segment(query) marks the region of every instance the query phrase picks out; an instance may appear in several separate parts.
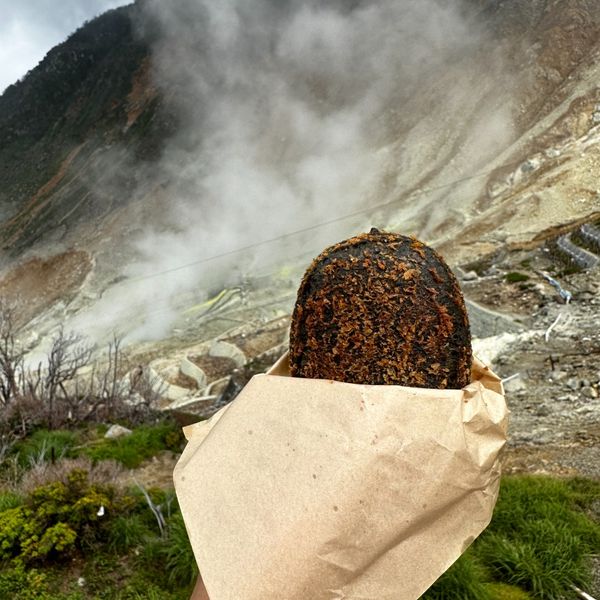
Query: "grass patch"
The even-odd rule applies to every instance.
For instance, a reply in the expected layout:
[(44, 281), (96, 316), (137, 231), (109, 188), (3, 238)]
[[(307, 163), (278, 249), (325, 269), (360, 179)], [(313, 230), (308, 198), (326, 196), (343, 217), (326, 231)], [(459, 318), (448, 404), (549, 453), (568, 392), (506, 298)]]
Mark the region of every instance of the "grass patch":
[(600, 494), (600, 483), (581, 479), (567, 481), (545, 477), (512, 477), (503, 479), (499, 500), (492, 523), (476, 546), (478, 555), (495, 580), (516, 585), (533, 593), (534, 597), (552, 600), (562, 598), (573, 584), (584, 587), (589, 583), (590, 574), (586, 556), (600, 548), (600, 525), (586, 514)]
[(499, 498), (491, 524), (473, 545), (434, 585), (423, 597), (428, 600), (518, 600), (526, 599), (562, 600), (573, 596), (571, 588), (573, 584), (584, 589), (589, 585), (591, 572), (587, 557), (600, 549), (600, 533), (599, 514), (600, 482), (579, 478), (567, 480), (536, 476), (503, 477)]
[(487, 577), (485, 572), (470, 548), (452, 566), (448, 571), (442, 575), (426, 593), (422, 596), (423, 600), (497, 600), (490, 593), (486, 583)]
[(118, 555), (126, 554), (130, 549), (137, 547), (142, 544), (148, 535), (149, 531), (148, 527), (144, 519), (137, 513), (132, 515), (117, 515), (111, 522), (109, 526), (109, 538), (108, 549)]
[[(172, 547), (178, 548), (178, 543), (173, 541), (170, 533), (163, 538), (151, 534), (140, 521), (135, 535), (141, 535), (144, 544), (135, 548), (136, 552), (131, 552), (133, 545), (129, 547), (128, 555), (99, 553), (85, 563), (83, 575), (86, 581), (86, 598), (93, 598), (97, 600), (189, 600), (194, 582), (188, 582), (187, 578), (180, 578), (170, 573), (170, 565), (164, 561), (173, 552)], [(130, 538), (121, 548), (123, 550), (134, 538)], [(190, 558), (186, 557), (183, 561), (189, 565)], [(194, 573), (194, 580), (197, 573), (197, 568)], [(195, 562), (191, 555), (191, 561)]]
[[(184, 524), (171, 491), (148, 489), (154, 504), (160, 505), (167, 524), (164, 535), (160, 535), (156, 520), (139, 489), (119, 494), (109, 483), (83, 475), (92, 468), (75, 470), (20, 495), (12, 492), (0, 493), (0, 536), (8, 545), (0, 564), (0, 598), (59, 600), (115, 599), (120, 600), (187, 600), (198, 572)], [(590, 573), (588, 557), (600, 548), (600, 482), (581, 478), (566, 480), (535, 476), (508, 476), (503, 478), (499, 498), (492, 523), (470, 548), (422, 597), (426, 600), (560, 600), (574, 597), (570, 587), (574, 584), (589, 591)], [(131, 468), (163, 450), (179, 450), (183, 441), (178, 426), (167, 420), (157, 424), (140, 426), (130, 436), (107, 441), (100, 430), (84, 433), (38, 431), (19, 445), (19, 457), (30, 463), (47, 454), (51, 444), (59, 454), (84, 454), (97, 461), (111, 458)], [(25, 567), (15, 566), (13, 559), (20, 556)], [(78, 576), (83, 576), (85, 583), (81, 588), (77, 583)], [(104, 516), (98, 516), (98, 506), (105, 506)]]
[(0, 513), (10, 509), (15, 508), (19, 506), (23, 503), (23, 497), (19, 494), (9, 491), (0, 492)]
[(172, 517), (169, 528), (168, 537), (168, 542), (165, 546), (165, 564), (168, 574), (168, 581), (171, 587), (176, 587), (182, 583), (189, 585), (194, 583), (198, 575), (198, 569), (188, 537), (182, 515), (178, 512)]
[(56, 460), (63, 457), (70, 457), (74, 456), (73, 448), (78, 445), (79, 438), (76, 432), (65, 430), (55, 430), (51, 431), (43, 429), (36, 431), (24, 441), (20, 442), (15, 445), (15, 451), (18, 453), (20, 465), (26, 467), (42, 462), (48, 462)]
[(493, 600), (533, 600), (533, 596), (517, 587), (506, 584), (496, 583), (491, 584), (485, 584), (486, 591)]
[(114, 460), (129, 468), (136, 468), (144, 461), (165, 450), (179, 451), (183, 440), (180, 428), (172, 423), (162, 423), (155, 425), (143, 425), (137, 428), (129, 435), (115, 439), (101, 439), (98, 444), (84, 449), (84, 453), (94, 461), (107, 460)]

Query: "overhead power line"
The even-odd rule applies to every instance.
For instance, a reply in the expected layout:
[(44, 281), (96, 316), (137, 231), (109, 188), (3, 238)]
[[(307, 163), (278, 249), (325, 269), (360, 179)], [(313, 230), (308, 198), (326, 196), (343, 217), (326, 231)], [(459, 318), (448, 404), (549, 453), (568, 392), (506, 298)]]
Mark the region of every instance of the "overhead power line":
[[(300, 234), (320, 229), (333, 224), (367, 213), (372, 213), (382, 209), (390, 207), (406, 199), (401, 197), (394, 200), (356, 210), (334, 218), (270, 238), (265, 239), (237, 248), (207, 257), (201, 258), (150, 274), (133, 277), (122, 281), (119, 285), (135, 283), (169, 274), (195, 266), (212, 262), (225, 257), (231, 256), (273, 243), (285, 240)], [(487, 171), (475, 173), (446, 183), (412, 192), (408, 197), (418, 196), (438, 191), (471, 180), (486, 176), (500, 169), (518, 165), (522, 161), (515, 161), (501, 165)]]
[[(195, 266), (209, 263), (213, 261), (287, 239), (300, 234), (316, 230), (347, 219), (367, 213), (373, 213), (379, 210), (390, 207), (406, 199), (400, 196), (397, 199), (353, 211), (335, 218), (270, 238), (258, 241), (229, 251), (198, 259), (156, 272), (126, 279), (114, 285), (113, 289), (117, 287), (159, 277)], [(408, 198), (426, 194), (453, 186), (463, 182), (489, 175), (499, 169), (516, 166), (520, 161), (509, 162), (489, 170), (468, 175), (439, 185), (417, 190), (408, 195)], [(119, 314), (124, 314), (135, 308), (145, 308), (147, 304), (136, 303), (133, 305), (129, 305), (126, 310), (120, 311)], [(169, 307), (161, 308), (151, 312), (156, 313), (165, 312), (172, 309)], [(262, 276), (273, 274), (277, 271), (270, 271)]]
[[(162, 276), (201, 264), (209, 263), (216, 260), (287, 239), (300, 234), (316, 230), (347, 219), (367, 213), (373, 213), (379, 210), (390, 207), (406, 199), (400, 197), (394, 200), (373, 206), (365, 207), (326, 221), (263, 240), (221, 253), (195, 260), (153, 273), (130, 278), (120, 282), (113, 287), (142, 281)], [(475, 173), (449, 182), (423, 189), (419, 189), (409, 194), (407, 198), (426, 194), (453, 186), (463, 182), (489, 175), (501, 168), (513, 167), (521, 162), (515, 161), (511, 163), (505, 163), (487, 171)], [(146, 308), (146, 304), (136, 303), (119, 312), (119, 316), (136, 308)], [(152, 315), (173, 310), (170, 306), (164, 306), (151, 311)], [(274, 275), (278, 271), (269, 271), (260, 276)], [(281, 302), (279, 298), (274, 304)], [(294, 258), (300, 258), (304, 253)]]

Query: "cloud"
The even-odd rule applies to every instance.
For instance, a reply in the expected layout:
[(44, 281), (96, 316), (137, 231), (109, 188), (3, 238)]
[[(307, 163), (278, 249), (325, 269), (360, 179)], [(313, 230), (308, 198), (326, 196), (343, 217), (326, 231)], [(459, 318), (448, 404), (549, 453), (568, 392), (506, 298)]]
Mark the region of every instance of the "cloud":
[(0, 93), (9, 85), (15, 82), (38, 64), (52, 47), (65, 40), (67, 36), (88, 20), (112, 8), (129, 3), (128, 0), (67, 0), (63, 2), (55, 2), (51, 0), (27, 0), (23, 2), (15, 2), (11, 0), (0, 0), (0, 63)]

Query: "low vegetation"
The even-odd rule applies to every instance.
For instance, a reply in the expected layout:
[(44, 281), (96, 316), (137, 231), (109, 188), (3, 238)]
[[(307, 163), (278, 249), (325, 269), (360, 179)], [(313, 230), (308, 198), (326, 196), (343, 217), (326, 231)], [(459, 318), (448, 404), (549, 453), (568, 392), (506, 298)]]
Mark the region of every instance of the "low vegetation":
[[(142, 426), (143, 436), (131, 434), (126, 453), (119, 452), (119, 440), (106, 440), (105, 448), (114, 447), (113, 460), (93, 459), (85, 456), (85, 448), (69, 443), (63, 457), (52, 461), (49, 454), (35, 455), (36, 459), (19, 468), (20, 478), (16, 481), (5, 480), (0, 496), (0, 598), (39, 598), (51, 600), (69, 600), (95, 598), (158, 598), (173, 599), (188, 598), (197, 573), (196, 566), (173, 490), (146, 489), (141, 485), (128, 486), (124, 484), (125, 467), (136, 447), (146, 453), (151, 446), (156, 453), (167, 450), (169, 435), (176, 427), (168, 421), (154, 426)], [(43, 431), (33, 435), (35, 444), (22, 443), (22, 448), (40, 448), (52, 436)], [(66, 454), (79, 454), (79, 458), (66, 458)], [(181, 449), (181, 438), (177, 437), (177, 449)], [(156, 440), (164, 440), (161, 447)]]
[[(19, 589), (19, 598), (39, 598), (51, 600), (118, 599), (187, 599), (198, 571), (172, 490), (123, 488), (81, 468), (67, 468), (25, 494), (7, 491), (0, 495), (0, 597), (14, 597), (14, 589)], [(600, 495), (600, 483), (583, 479), (559, 480), (536, 476), (511, 476), (504, 479), (494, 519), (489, 527), (472, 546), (424, 596), (425, 600), (519, 600), (576, 598), (571, 586), (587, 587), (590, 582), (589, 556), (600, 547), (600, 526), (597, 521), (597, 500)], [(163, 526), (156, 519), (156, 510), (161, 514)], [(61, 459), (68, 465), (70, 459)]]
[(506, 282), (511, 283), (518, 283), (527, 281), (531, 278), (526, 274), (518, 272), (510, 272), (505, 275)]
[(591, 570), (590, 557), (600, 549), (600, 527), (598, 509), (600, 494), (600, 482), (581, 479), (562, 480), (537, 476), (513, 476), (503, 478), (499, 499), (492, 522), (488, 528), (473, 545), (424, 597), (428, 600), (518, 600), (522, 598), (557, 600), (574, 597), (573, 585), (585, 589), (591, 583)]
[[(128, 367), (116, 339), (110, 344), (104, 362), (93, 364), (91, 350), (76, 336), (59, 331), (51, 345), (46, 365), (26, 369), (25, 352), (19, 347), (8, 318), (0, 321), (0, 598), (55, 600), (115, 599), (120, 600), (175, 600), (188, 599), (198, 572), (173, 489), (147, 489), (126, 473), (164, 452), (179, 453), (184, 443), (179, 425), (152, 408), (157, 398), (151, 381), (127, 380)], [(590, 556), (600, 548), (599, 500), (600, 482), (581, 479), (562, 480), (536, 476), (505, 476), (492, 523), (461, 558), (424, 595), (425, 600), (565, 600), (576, 597), (572, 586), (588, 589), (591, 584)], [(133, 430), (128, 435), (114, 439), (104, 437), (110, 424), (117, 423)]]
[[(152, 598), (169, 600), (188, 599), (197, 570), (173, 490), (147, 489), (127, 473), (163, 452), (178, 453), (184, 448), (181, 427), (154, 407), (160, 391), (139, 367), (129, 376), (130, 367), (116, 337), (108, 346), (106, 354), (95, 360), (98, 353), (80, 337), (60, 329), (52, 340), (46, 358), (33, 366), (16, 338), (15, 309), (0, 303), (0, 598), (48, 600), (118, 599), (129, 600)], [(106, 438), (109, 424), (119, 424), (132, 430), (125, 436)]]

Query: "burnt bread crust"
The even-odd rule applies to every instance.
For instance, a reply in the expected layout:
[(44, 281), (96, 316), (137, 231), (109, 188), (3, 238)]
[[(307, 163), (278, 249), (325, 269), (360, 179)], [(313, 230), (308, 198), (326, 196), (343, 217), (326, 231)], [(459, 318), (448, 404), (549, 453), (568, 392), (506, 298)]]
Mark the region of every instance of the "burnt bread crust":
[(299, 288), (290, 331), (290, 367), (292, 376), (335, 380), (358, 384), (391, 385), (444, 389), (460, 389), (469, 383), (472, 358), (471, 341), (468, 318), (463, 296), (455, 276), (438, 253), (417, 239), (394, 233), (372, 230), (329, 247), (316, 258), (306, 272)]

